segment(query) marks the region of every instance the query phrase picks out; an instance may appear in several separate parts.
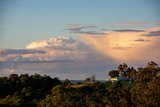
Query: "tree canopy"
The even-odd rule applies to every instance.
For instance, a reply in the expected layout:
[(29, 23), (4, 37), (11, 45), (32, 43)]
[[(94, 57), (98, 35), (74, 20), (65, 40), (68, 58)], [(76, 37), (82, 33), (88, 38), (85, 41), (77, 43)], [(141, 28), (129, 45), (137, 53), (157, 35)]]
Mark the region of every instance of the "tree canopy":
[(124, 77), (119, 73), (123, 74), (123, 71), (126, 75), (125, 78), (134, 78), (133, 82), (126, 81), (121, 80), (113, 82), (109, 81), (103, 82), (103, 83), (99, 81), (79, 83), (80, 84), (72, 84), (69, 79), (64, 80), (63, 82), (57, 78), (52, 78), (46, 75), (42, 76), (38, 74), (31, 75), (25, 74), (18, 75), (16, 74), (12, 74), (7, 77), (0, 77), (0, 106), (6, 106), (23, 107), (21, 106), (27, 107), (31, 106), (32, 107), (71, 107), (137, 107), (141, 106), (154, 107), (160, 107), (160, 68), (157, 64), (153, 62), (149, 62), (147, 66), (143, 68), (138, 68), (137, 70), (132, 67), (128, 67), (125, 63), (120, 65), (116, 70), (112, 70), (107, 74), (111, 77)]

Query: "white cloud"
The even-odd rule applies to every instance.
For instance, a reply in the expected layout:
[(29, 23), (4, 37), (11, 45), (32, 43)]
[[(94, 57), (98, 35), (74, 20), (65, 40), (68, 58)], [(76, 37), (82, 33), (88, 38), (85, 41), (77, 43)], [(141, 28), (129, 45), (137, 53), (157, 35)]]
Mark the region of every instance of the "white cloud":
[(7, 75), (11, 73), (11, 71), (8, 71), (8, 67), (10, 69), (14, 69), (14, 73), (27, 73), (32, 74), (37, 72), (38, 73), (57, 76), (65, 78), (74, 79), (82, 79), (82, 74), (84, 78), (90, 75), (97, 74), (99, 75), (98, 79), (99, 78), (103, 77), (104, 80), (106, 77), (106, 71), (107, 69), (111, 69), (115, 63), (114, 62), (111, 58), (105, 57), (100, 53), (95, 50), (91, 45), (73, 39), (69, 37), (57, 37), (46, 40), (44, 40), (36, 41), (26, 46), (26, 49), (15, 50), (7, 49), (0, 52), (2, 53), (0, 56), (1, 60), (0, 67), (1, 67), (0, 72), (0, 76), (2, 72), (4, 76), (4, 69)]
[(82, 42), (77, 41), (69, 37), (54, 37), (56, 38), (52, 38), (48, 40), (46, 40), (36, 41), (32, 43), (25, 47), (28, 49), (34, 49), (43, 50), (47, 53), (43, 54), (37, 54), (23, 55), (23, 57), (28, 58), (38, 58), (38, 60), (43, 61), (48, 61), (63, 60), (61, 61), (68, 60), (72, 60), (81, 59), (85, 58), (88, 53), (89, 55), (91, 50), (93, 55), (95, 53), (90, 47), (90, 46)]

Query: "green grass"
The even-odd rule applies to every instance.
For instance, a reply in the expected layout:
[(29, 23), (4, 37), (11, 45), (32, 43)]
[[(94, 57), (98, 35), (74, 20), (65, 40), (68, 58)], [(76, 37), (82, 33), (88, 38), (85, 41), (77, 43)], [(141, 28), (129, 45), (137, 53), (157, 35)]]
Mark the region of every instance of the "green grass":
[(70, 86), (73, 88), (80, 88), (84, 86), (86, 84), (74, 84)]

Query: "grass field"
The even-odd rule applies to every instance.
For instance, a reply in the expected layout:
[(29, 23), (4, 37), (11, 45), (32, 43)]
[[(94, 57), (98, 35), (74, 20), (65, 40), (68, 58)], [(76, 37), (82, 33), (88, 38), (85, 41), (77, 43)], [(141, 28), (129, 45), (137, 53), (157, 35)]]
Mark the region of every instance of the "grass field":
[(80, 88), (84, 86), (86, 84), (74, 84), (70, 86), (73, 88)]

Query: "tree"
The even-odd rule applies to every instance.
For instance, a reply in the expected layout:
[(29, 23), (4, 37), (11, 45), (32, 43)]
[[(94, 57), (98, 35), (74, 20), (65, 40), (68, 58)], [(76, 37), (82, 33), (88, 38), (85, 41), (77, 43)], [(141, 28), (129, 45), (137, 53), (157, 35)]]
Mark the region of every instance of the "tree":
[(126, 107), (131, 106), (133, 105), (131, 99), (130, 100), (130, 95), (129, 90), (126, 90), (121, 82), (117, 81), (119, 82), (116, 82), (112, 83), (111, 87), (109, 89), (108, 88), (103, 100), (105, 104), (105, 106), (109, 106), (113, 107), (111, 106), (120, 107)]
[(63, 85), (65, 85), (66, 86), (71, 84), (72, 83), (68, 80), (70, 79), (65, 79), (63, 83)]
[(153, 74), (151, 70), (147, 68), (144, 68), (139, 71), (137, 76), (135, 77), (139, 80), (144, 82), (148, 82), (152, 79), (151, 78), (155, 76), (155, 74), (154, 72)]
[(29, 75), (27, 74), (21, 74), (20, 77), (19, 77), (21, 82), (23, 86), (29, 86)]
[(129, 67), (126, 71), (127, 78), (128, 77), (135, 78), (137, 76), (137, 72), (132, 66), (131, 68)]
[(84, 81), (84, 83), (92, 82), (91, 81), (91, 79), (90, 78), (86, 78)]
[(160, 76), (156, 76), (154, 77), (153, 77), (151, 81), (147, 84), (147, 88), (145, 89), (144, 98), (145, 103), (149, 106), (156, 106), (156, 107), (160, 106)]
[(128, 65), (125, 63), (121, 64), (118, 66), (118, 71), (120, 76), (123, 77), (127, 77), (126, 72), (127, 68), (128, 70)]
[(93, 74), (90, 78), (92, 82), (95, 82), (96, 78), (95, 74), (94, 76)]
[(110, 78), (119, 77), (119, 74), (117, 70), (111, 70), (113, 71), (109, 71), (108, 76), (109, 74)]

